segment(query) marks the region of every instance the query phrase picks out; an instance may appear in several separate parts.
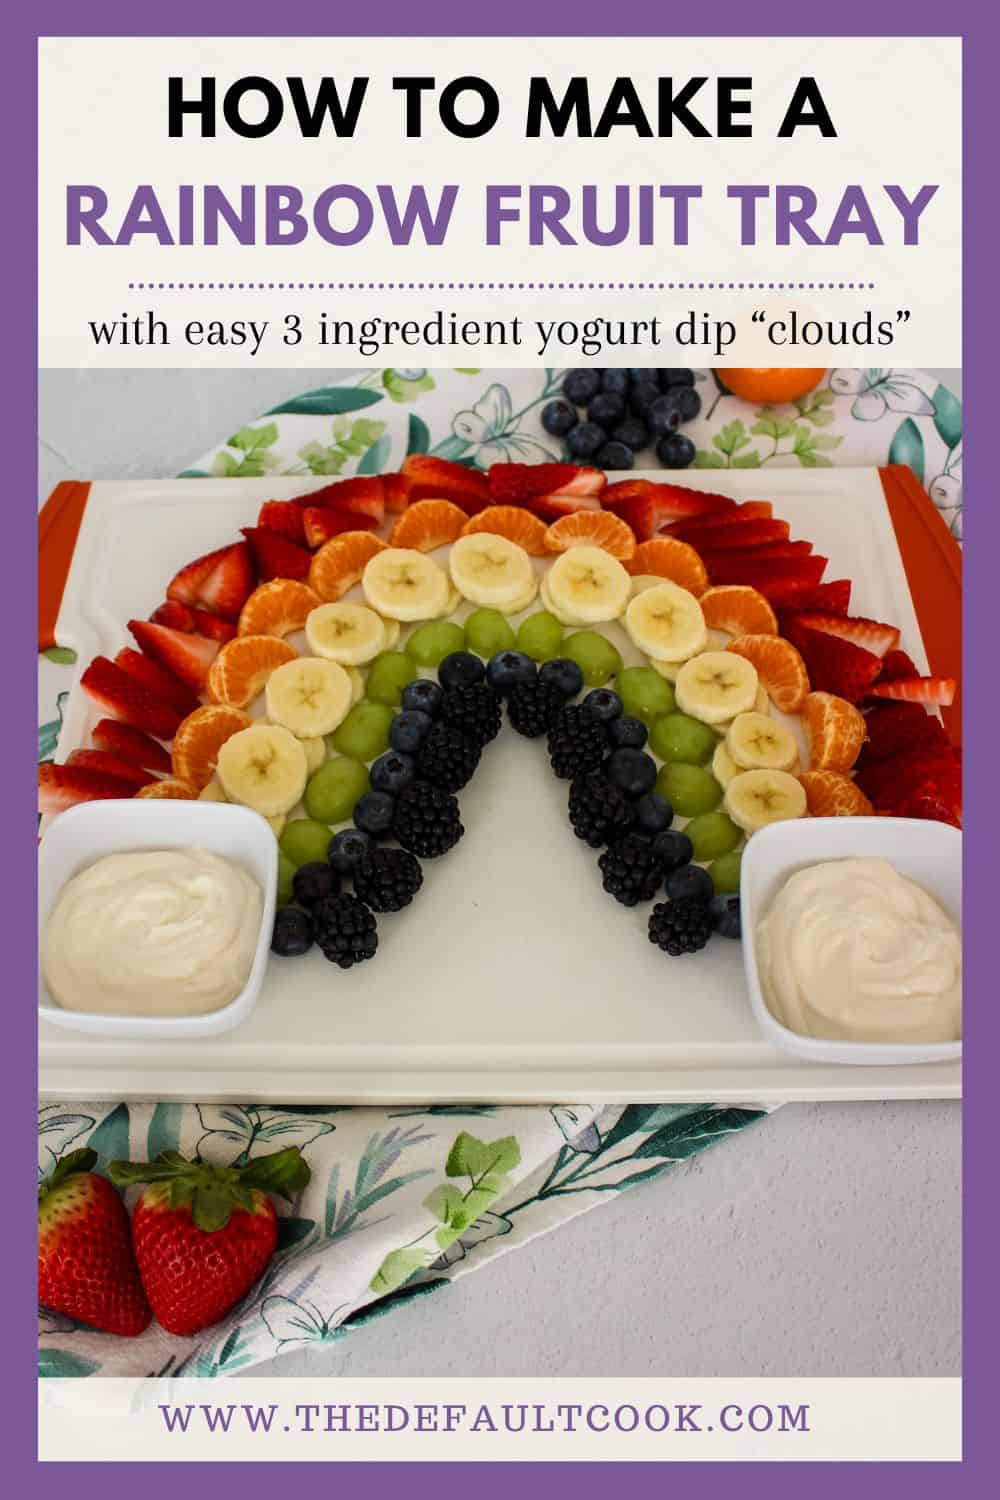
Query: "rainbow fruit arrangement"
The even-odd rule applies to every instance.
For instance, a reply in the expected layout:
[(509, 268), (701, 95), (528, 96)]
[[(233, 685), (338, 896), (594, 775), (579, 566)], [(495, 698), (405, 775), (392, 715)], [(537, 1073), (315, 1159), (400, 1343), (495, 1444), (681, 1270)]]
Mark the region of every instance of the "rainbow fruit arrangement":
[[(650, 915), (649, 938), (670, 954), (696, 951), (714, 931), (737, 937), (740, 846), (756, 829), (781, 818), (877, 813), (961, 822), (960, 760), (931, 708), (952, 703), (954, 681), (918, 675), (892, 625), (850, 615), (850, 581), (823, 581), (827, 563), (769, 505), (642, 479), (608, 485), (603, 471), (569, 464), (495, 465), (487, 474), (428, 456), (411, 456), (400, 474), (342, 480), (291, 501), (268, 501), (242, 538), (181, 568), (149, 619), (128, 622), (136, 645), (87, 666), (81, 685), (102, 711), (89, 747), (39, 769), (39, 809), (46, 814), (94, 798), (167, 797), (242, 802), (270, 820), (282, 853), (274, 951), (288, 957), (317, 945), (342, 968), (373, 956), (378, 942), (376, 915), (407, 906), (423, 883), (420, 860), (444, 854), (463, 834), (456, 797), (501, 726), (501, 705), (518, 734), (547, 738), (553, 771), (570, 782), (569, 813), (575, 832), (600, 855), (604, 889), (628, 906), (666, 894)], [(648, 664), (628, 667), (602, 626), (623, 631)], [(781, 717), (797, 718), (807, 752), (802, 769), (798, 739)], [(301, 652), (286, 638), (302, 631)]]

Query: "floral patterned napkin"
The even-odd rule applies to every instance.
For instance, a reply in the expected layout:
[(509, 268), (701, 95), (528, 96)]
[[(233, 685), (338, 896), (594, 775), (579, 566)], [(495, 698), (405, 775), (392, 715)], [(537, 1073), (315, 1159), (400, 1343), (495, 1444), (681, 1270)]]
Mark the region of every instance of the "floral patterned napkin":
[[(282, 1210), (278, 1253), (262, 1281), (224, 1321), (193, 1339), (173, 1337), (155, 1326), (134, 1341), (96, 1333), (43, 1310), (40, 1315), (41, 1375), (224, 1375), (314, 1342), (328, 1342), (407, 1298), (424, 1295), (632, 1186), (653, 1178), (765, 1114), (762, 1109), (696, 1105), (360, 1108), (100, 1103), (44, 1106), (39, 1113), (39, 1175), (46, 1174), (65, 1152), (89, 1144), (99, 1155), (99, 1169), (115, 1158), (149, 1159), (167, 1148), (227, 1166), (292, 1144), (302, 1147), (313, 1177), (293, 1207)], [(301, 395), (246, 425), (184, 473), (188, 476), (343, 475), (397, 468), (407, 453), (426, 452), (485, 468), (495, 461), (541, 461), (561, 457), (560, 445), (540, 428), (539, 410), (558, 390), (561, 371), (382, 371)], [(752, 408), (723, 392), (709, 372), (698, 372), (704, 410), (688, 430), (697, 445), (697, 469), (910, 464), (957, 535), (961, 535), (961, 405), (949, 391), (915, 370), (836, 370), (819, 389), (792, 406)], [(39, 760), (53, 758), (74, 653), (56, 645), (40, 661)]]

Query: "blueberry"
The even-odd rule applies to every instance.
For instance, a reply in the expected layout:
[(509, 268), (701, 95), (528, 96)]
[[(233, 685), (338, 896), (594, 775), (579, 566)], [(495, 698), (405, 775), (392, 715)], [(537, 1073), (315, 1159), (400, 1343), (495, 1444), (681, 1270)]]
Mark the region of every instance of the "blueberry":
[(611, 432), (613, 442), (622, 444), (633, 453), (639, 452), (649, 444), (649, 433), (643, 421), (636, 417), (628, 417)]
[(622, 699), (610, 689), (602, 688), (592, 690), (584, 697), (582, 706), (604, 723), (608, 723), (620, 717), (623, 711)]
[(701, 398), (696, 390), (688, 386), (675, 387), (673, 394), (677, 401), (682, 423), (692, 420), (699, 414), (702, 406)]
[(600, 448), (595, 456), (594, 460), (597, 466), (606, 470), (621, 470), (634, 468), (634, 455), (631, 449), (621, 442), (609, 441)]
[(543, 407), (540, 416), (541, 423), (545, 431), (556, 437), (564, 437), (579, 421), (576, 408), (564, 400), (554, 400)]
[(616, 425), (624, 419), (627, 409), (624, 396), (613, 392), (601, 392), (592, 399), (587, 408), (588, 421), (608, 429)]
[(429, 713), (421, 710), (408, 709), (401, 712), (395, 716), (390, 726), (388, 736), (390, 747), (406, 755), (413, 755), (421, 744), (432, 727), (433, 721)]
[(645, 746), (648, 738), (648, 730), (642, 721), (633, 717), (625, 716), (612, 721), (608, 726), (608, 736), (612, 747), (640, 750)]
[(438, 683), (429, 678), (419, 678), (402, 689), (401, 706), (404, 711), (419, 711), (426, 714), (433, 719), (439, 713), (443, 697), (443, 689)]
[(690, 369), (661, 369), (656, 372), (659, 379), (660, 386), (664, 390), (679, 386), (693, 386), (695, 380), (694, 371)]
[(486, 679), (488, 684), (494, 691), (505, 694), (517, 685), (532, 682), (538, 676), (535, 662), (524, 653), (514, 650), (506, 650), (495, 654), (488, 663), (486, 669)]
[(370, 769), (371, 786), (377, 791), (397, 795), (402, 788), (414, 779), (415, 773), (414, 761), (410, 755), (393, 750), (384, 753), (373, 762)]
[(653, 438), (660, 438), (673, 431), (679, 426), (681, 420), (679, 405), (675, 391), (659, 396), (646, 412), (646, 423)]
[(648, 367), (628, 368), (627, 373), (635, 385), (648, 384), (657, 384), (657, 371)]
[(673, 808), (667, 799), (654, 792), (649, 792), (640, 797), (636, 804), (636, 820), (639, 831), (655, 836), (670, 828), (674, 815)]
[(441, 686), (447, 690), (480, 684), (485, 678), (485, 665), (477, 655), (467, 651), (458, 651), (447, 656), (439, 663), (438, 676)]
[(340, 889), (340, 881), (338, 875), (327, 862), (310, 862), (299, 867), (293, 878), (292, 891), (294, 900), (302, 906), (310, 909), (326, 897), (338, 894)]
[(696, 450), (692, 441), (685, 435), (678, 432), (674, 432), (662, 438), (657, 444), (656, 451), (661, 462), (665, 467), (673, 469), (687, 468), (694, 461)]
[(601, 387), (603, 392), (617, 394), (624, 397), (628, 394), (631, 384), (631, 376), (627, 370), (619, 368), (613, 368), (602, 371), (602, 383)]
[(592, 458), (608, 439), (608, 435), (604, 428), (591, 421), (580, 423), (571, 429), (566, 438), (567, 449), (572, 456), (584, 459)]
[(734, 893), (714, 895), (709, 904), (716, 931), (722, 936), (738, 940), (741, 936), (741, 908), (740, 897)]
[(645, 420), (650, 406), (659, 399), (662, 393), (656, 383), (644, 383), (635, 385), (631, 394), (629, 403), (631, 412), (637, 417)]
[(653, 758), (644, 751), (625, 748), (613, 750), (606, 764), (606, 773), (608, 780), (617, 785), (631, 798), (640, 798), (650, 791), (655, 784), (657, 775), (657, 767)]
[(563, 381), (562, 389), (567, 401), (578, 406), (585, 405), (600, 391), (602, 378), (599, 371), (592, 369), (576, 369), (567, 373)]
[(343, 876), (351, 877), (357, 867), (373, 849), (373, 841), (370, 835), (358, 828), (348, 828), (340, 831), (333, 836), (328, 847), (328, 858), (333, 869)]
[(541, 685), (552, 685), (568, 699), (576, 696), (581, 690), (584, 684), (583, 672), (577, 663), (565, 658), (554, 658), (543, 664), (538, 673), (538, 680)]
[(654, 840), (653, 847), (668, 873), (678, 871), (689, 865), (693, 854), (693, 846), (689, 837), (681, 831), (670, 829), (658, 835)]
[(355, 805), (353, 814), (354, 822), (357, 828), (375, 837), (379, 837), (387, 833), (393, 820), (395, 805), (395, 798), (387, 792), (374, 790), (364, 794)]
[(307, 911), (295, 906), (289, 905), (276, 910), (271, 942), (271, 951), (280, 956), (298, 956), (308, 951), (313, 942), (313, 922)]
[(708, 904), (714, 896), (714, 887), (708, 872), (699, 865), (688, 863), (681, 868), (673, 870), (668, 876), (666, 882), (666, 893), (671, 900), (694, 899)]

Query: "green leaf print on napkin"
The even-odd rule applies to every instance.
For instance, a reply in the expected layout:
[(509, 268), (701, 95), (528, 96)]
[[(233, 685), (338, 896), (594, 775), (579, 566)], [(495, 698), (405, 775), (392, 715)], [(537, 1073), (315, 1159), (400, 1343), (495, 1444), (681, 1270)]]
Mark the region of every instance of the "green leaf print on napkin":
[(923, 484), (925, 460), (923, 438), (917, 425), (911, 417), (906, 417), (894, 434), (887, 458), (890, 464), (901, 464), (909, 467), (919, 481)]
[(38, 1374), (40, 1378), (84, 1377), (93, 1374), (99, 1367), (98, 1362), (83, 1357), (64, 1350), (43, 1348), (39, 1350), (38, 1363)]
[(426, 422), (414, 413), (410, 413), (408, 421), (407, 454), (427, 454), (430, 444), (430, 433)]
[(213, 462), (213, 472), (218, 477), (263, 477), (265, 473), (277, 467), (280, 461), (278, 456), (268, 451), (277, 443), (279, 434), (277, 423), (268, 423), (261, 427), (244, 426), (227, 440), (226, 446), (236, 450), (243, 455), (240, 459), (226, 452), (219, 452)]
[(387, 369), (382, 372), (382, 382), (386, 393), (392, 401), (399, 403), (416, 400), (421, 393), (435, 389), (434, 378), (425, 370), (405, 370)]
[(390, 1292), (401, 1286), (414, 1272), (423, 1268), (429, 1262), (429, 1253), (419, 1249), (404, 1247), (387, 1255), (370, 1283), (370, 1289), (380, 1295)]
[(391, 438), (384, 433), (375, 440), (364, 454), (359, 462), (355, 471), (357, 475), (374, 475), (382, 473), (387, 467), (391, 448)]
[(66, 647), (54, 646), (45, 649), (41, 654), (50, 662), (60, 665), (71, 665), (77, 661), (77, 654), (74, 649)]
[(962, 404), (955, 395), (940, 383), (936, 388), (932, 398), (934, 406), (934, 425), (942, 441), (949, 449), (953, 449), (962, 438)]
[(345, 417), (338, 417), (332, 425), (333, 442), (326, 446), (315, 440), (300, 448), (298, 455), (304, 462), (310, 472), (316, 475), (338, 475), (349, 460), (365, 453), (381, 438), (386, 424), (362, 418), (350, 423)]
[(381, 393), (357, 387), (333, 386), (316, 389), (302, 394), (269, 410), (268, 415), (293, 414), (310, 416), (337, 415), (358, 411), (368, 407), (383, 399)]

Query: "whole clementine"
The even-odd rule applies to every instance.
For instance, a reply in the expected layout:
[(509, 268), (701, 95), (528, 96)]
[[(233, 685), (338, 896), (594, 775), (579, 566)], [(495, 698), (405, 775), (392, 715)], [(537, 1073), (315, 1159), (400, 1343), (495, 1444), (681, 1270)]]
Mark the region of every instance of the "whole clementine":
[(748, 401), (764, 403), (779, 403), (793, 401), (813, 390), (820, 382), (826, 369), (798, 368), (720, 368), (716, 373), (723, 384), (731, 393)]

